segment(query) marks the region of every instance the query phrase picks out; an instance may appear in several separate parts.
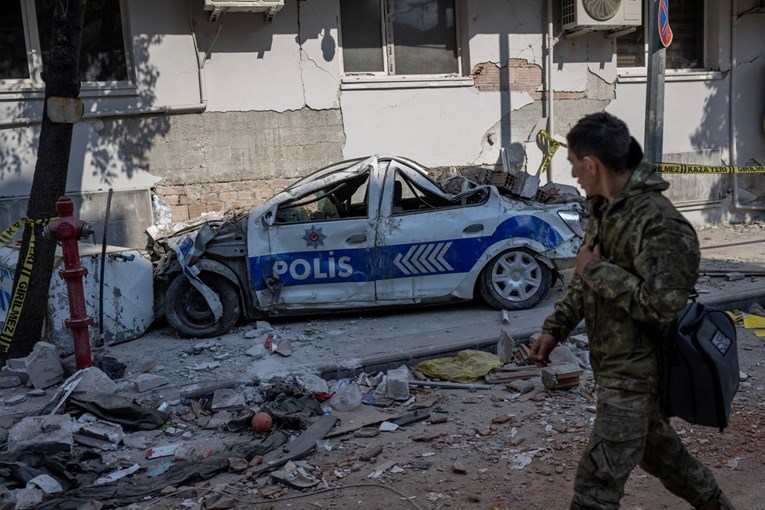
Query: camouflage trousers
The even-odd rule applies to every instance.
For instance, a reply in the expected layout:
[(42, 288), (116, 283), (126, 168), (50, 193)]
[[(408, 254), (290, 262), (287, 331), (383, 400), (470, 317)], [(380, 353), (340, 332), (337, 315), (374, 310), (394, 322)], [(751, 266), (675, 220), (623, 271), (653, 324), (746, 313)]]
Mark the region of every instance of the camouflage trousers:
[(720, 490), (710, 470), (688, 452), (677, 434), (660, 412), (657, 395), (600, 387), (597, 391), (598, 400), (596, 421), (588, 446), (579, 463), (574, 484), (575, 494), (571, 503), (570, 509), (618, 509), (620, 500), (624, 494), (624, 485), (631, 471), (638, 465), (648, 473), (658, 478), (669, 491), (690, 503), (694, 507), (699, 507), (711, 499), (719, 496)]

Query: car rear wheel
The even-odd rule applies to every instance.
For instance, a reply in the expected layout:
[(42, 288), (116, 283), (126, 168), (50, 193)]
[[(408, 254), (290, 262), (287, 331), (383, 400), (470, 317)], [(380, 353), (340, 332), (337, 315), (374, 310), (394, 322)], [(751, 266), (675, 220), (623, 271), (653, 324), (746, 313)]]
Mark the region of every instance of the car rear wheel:
[(215, 292), (222, 304), (222, 315), (217, 321), (212, 310), (203, 296), (190, 282), (184, 274), (180, 274), (172, 281), (167, 290), (165, 298), (165, 315), (168, 322), (181, 336), (187, 337), (202, 338), (221, 335), (233, 328), (240, 316), (240, 304), (236, 285), (224, 277), (215, 273), (202, 271), (199, 275), (200, 279)]
[(545, 264), (538, 260), (532, 252), (526, 249), (519, 248), (502, 252), (489, 262), (483, 270), (479, 278), (479, 290), (482, 297), (490, 306), (500, 309), (519, 310), (533, 307), (541, 301), (547, 294), (552, 284), (552, 272)]

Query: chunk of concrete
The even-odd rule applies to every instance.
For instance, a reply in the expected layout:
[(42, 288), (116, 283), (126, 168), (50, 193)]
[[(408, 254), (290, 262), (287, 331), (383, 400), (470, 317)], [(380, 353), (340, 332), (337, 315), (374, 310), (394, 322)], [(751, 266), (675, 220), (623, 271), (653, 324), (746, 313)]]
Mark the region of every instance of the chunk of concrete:
[(219, 389), (214, 392), (211, 407), (212, 411), (217, 411), (229, 409), (239, 409), (245, 407), (246, 403), (243, 395), (238, 391), (230, 389)]
[(5, 406), (14, 406), (19, 404), (26, 400), (26, 395), (13, 395), (13, 396), (3, 399), (2, 402)]
[(74, 438), (75, 442), (105, 451), (110, 450), (116, 450), (125, 437), (125, 433), (120, 425), (96, 419), (94, 416), (86, 414), (81, 417), (77, 422), (73, 424)]
[(33, 508), (42, 503), (43, 497), (43, 493), (41, 490), (34, 488), (26, 488), (22, 489), (15, 489), (7, 492), (3, 498), (5, 502), (11, 503), (15, 503), (14, 509), (17, 510), (29, 508)]
[(19, 377), (14, 375), (4, 376), (0, 375), (0, 388), (10, 388), (17, 387), (22, 385), (22, 381)]
[(314, 374), (304, 373), (305, 374), (296, 375), (295, 378), (302, 388), (313, 394), (318, 393), (325, 393), (329, 392), (329, 387), (326, 380)]
[(386, 377), (387, 381), (387, 396), (395, 400), (407, 400), (410, 396), (409, 385), (410, 371), (406, 365), (403, 365), (398, 368), (387, 371)]
[(75, 389), (75, 393), (85, 393), (92, 392), (113, 394), (117, 392), (117, 384), (111, 378), (98, 368), (94, 367), (89, 367), (82, 370), (79, 378), (79, 382)]
[(28, 450), (48, 454), (54, 454), (60, 452), (72, 453), (73, 443), (73, 426), (71, 416), (65, 415), (52, 415), (25, 417), (10, 429), (8, 437), (8, 451)]
[(21, 380), (22, 384), (26, 384), (29, 378), (25, 365), (23, 369), (16, 369), (6, 365), (0, 369), (0, 377), (4, 378), (7, 377), (17, 377)]
[(145, 392), (168, 384), (169, 380), (165, 377), (153, 374), (140, 374), (134, 381), (136, 391), (141, 392)]
[(9, 369), (14, 370), (26, 371), (26, 367), (27, 359), (26, 357), (22, 358), (13, 358), (7, 360), (6, 365)]
[(63, 380), (64, 372), (59, 355), (54, 345), (46, 342), (38, 342), (35, 345), (31, 354), (26, 359), (26, 370), (29, 375), (29, 379), (35, 388), (40, 389), (44, 389), (59, 383)]
[(510, 363), (513, 359), (515, 347), (515, 342), (512, 336), (503, 328), (500, 331), (500, 337), (497, 346), (497, 355), (503, 364)]

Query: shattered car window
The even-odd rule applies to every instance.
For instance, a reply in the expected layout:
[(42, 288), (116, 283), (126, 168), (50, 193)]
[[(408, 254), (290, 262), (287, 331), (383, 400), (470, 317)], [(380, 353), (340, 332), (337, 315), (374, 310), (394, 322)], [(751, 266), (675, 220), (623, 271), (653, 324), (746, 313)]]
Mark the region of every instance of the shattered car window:
[(282, 204), (277, 211), (276, 221), (281, 224), (351, 218), (363, 218), (368, 216), (367, 203), (368, 194), (369, 172), (364, 172), (339, 182), (335, 182), (325, 187)]

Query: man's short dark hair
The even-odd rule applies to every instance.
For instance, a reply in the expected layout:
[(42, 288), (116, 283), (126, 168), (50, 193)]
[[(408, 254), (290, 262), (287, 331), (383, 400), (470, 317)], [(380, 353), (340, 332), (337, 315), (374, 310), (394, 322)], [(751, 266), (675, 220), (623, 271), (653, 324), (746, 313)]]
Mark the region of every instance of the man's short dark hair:
[(580, 159), (586, 156), (593, 156), (598, 158), (609, 171), (616, 172), (631, 171), (639, 164), (643, 157), (643, 152), (638, 142), (632, 137), (626, 124), (618, 118), (606, 112), (600, 112), (587, 115), (578, 121), (567, 135), (567, 142), (570, 150)]

